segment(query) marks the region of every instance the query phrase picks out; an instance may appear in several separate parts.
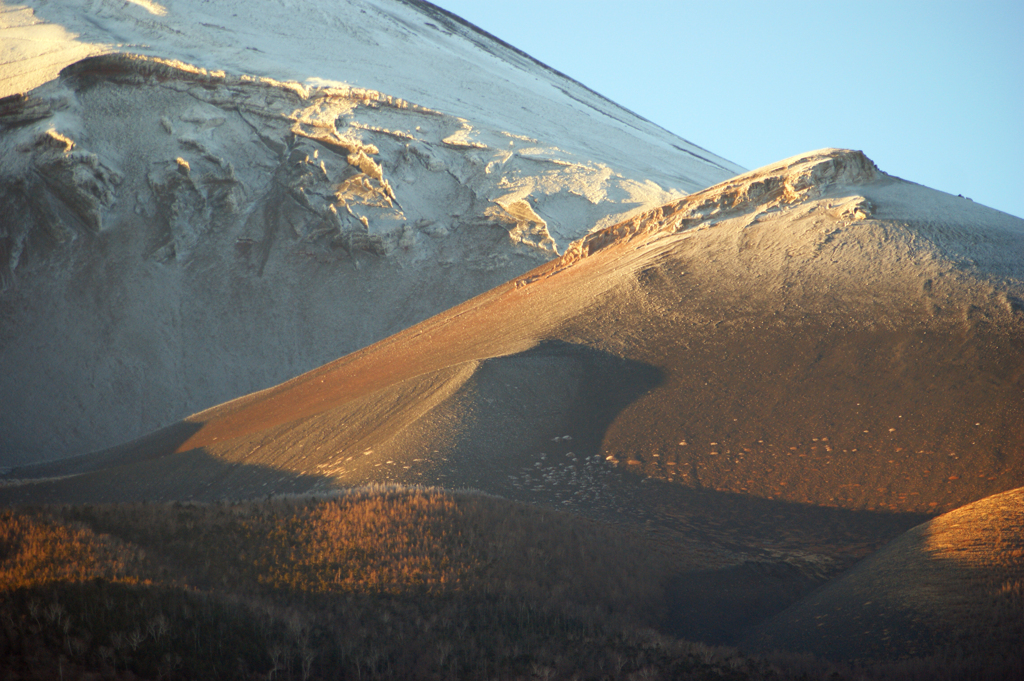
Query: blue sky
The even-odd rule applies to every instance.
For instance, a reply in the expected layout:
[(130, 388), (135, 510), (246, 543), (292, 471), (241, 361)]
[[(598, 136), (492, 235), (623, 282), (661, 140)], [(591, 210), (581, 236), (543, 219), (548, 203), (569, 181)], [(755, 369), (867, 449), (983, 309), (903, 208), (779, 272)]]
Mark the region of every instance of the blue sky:
[(438, 4), (644, 117), (690, 141), (751, 169), (812, 149), (831, 146), (861, 149), (887, 173), (976, 201), (1020, 217), (1024, 215), (1024, 3), (1020, 0), (977, 2), (772, 1), (715, 0), (701, 3), (665, 0), (433, 0)]

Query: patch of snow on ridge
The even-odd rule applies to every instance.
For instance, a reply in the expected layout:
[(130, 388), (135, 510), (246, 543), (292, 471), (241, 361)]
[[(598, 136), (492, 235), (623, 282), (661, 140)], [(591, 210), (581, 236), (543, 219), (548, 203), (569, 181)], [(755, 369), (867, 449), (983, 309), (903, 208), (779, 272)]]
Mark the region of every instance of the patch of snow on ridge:
[[(984, 272), (986, 276), (1007, 278), (1021, 284), (1020, 262), (1024, 262), (1024, 221), (1013, 216), (887, 175), (860, 151), (824, 149), (793, 157), (744, 174), (593, 233), (570, 244), (552, 271), (559, 271), (608, 246), (661, 235), (700, 230), (741, 218), (746, 227), (762, 222), (778, 221), (791, 210), (806, 212), (820, 211), (823, 219), (849, 225), (871, 221), (894, 221), (905, 238), (911, 238), (916, 256), (939, 258), (961, 268)], [(881, 246), (864, 243), (863, 247), (878, 250)]]
[[(661, 232), (677, 232), (751, 211), (770, 212), (781, 207), (820, 198), (835, 186), (850, 187), (869, 183), (882, 176), (875, 164), (860, 151), (825, 149), (787, 159), (744, 174), (613, 226), (593, 233), (582, 239), (572, 243), (560, 259), (558, 269), (566, 267), (611, 244)], [(872, 209), (866, 199), (859, 197), (842, 205), (838, 210), (863, 220)]]
[(79, 36), (61, 25), (44, 21), (37, 17), (29, 7), (8, 4), (0, 0), (0, 98), (21, 94), (56, 78), (63, 67), (81, 59), (103, 53), (110, 49), (102, 45), (79, 40)]
[(128, 2), (143, 8), (151, 14), (157, 16), (164, 16), (167, 14), (167, 10), (161, 5), (150, 0), (125, 0)]

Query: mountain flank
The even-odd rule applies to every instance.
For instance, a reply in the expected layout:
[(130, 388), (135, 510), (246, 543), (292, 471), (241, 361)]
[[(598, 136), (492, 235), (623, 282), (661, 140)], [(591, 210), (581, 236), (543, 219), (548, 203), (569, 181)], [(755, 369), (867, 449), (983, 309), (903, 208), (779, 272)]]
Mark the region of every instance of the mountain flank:
[(0, 61), (0, 220), (0, 394), (15, 396), (0, 416), (0, 467), (58, 459), (119, 444), (224, 401), (268, 387), (370, 344), (538, 266), (588, 232), (731, 176), (742, 169), (671, 134), (423, 2), (306, 1), (301, 12), (275, 1), (139, 3), (101, 2), (33, 3), (5, 13), (0, 35), (11, 48)]
[[(481, 490), (499, 518), (521, 507), (570, 534), (554, 541), (564, 550), (580, 538), (615, 547), (614, 535), (638, 542), (610, 556), (601, 580), (626, 572), (639, 576), (646, 596), (626, 597), (638, 610), (617, 620), (613, 604), (585, 616), (568, 606), (556, 608), (551, 625), (577, 642), (555, 646), (593, 659), (598, 649), (631, 655), (614, 674), (673, 669), (711, 675), (725, 660), (737, 679), (765, 673), (760, 664), (776, 664), (779, 676), (805, 673), (819, 662), (771, 662), (706, 647), (717, 644), (808, 651), (827, 658), (853, 660), (880, 678), (912, 677), (942, 668), (969, 677), (1013, 678), (1020, 665), (1013, 622), (1019, 621), (1017, 492), (1022, 485), (1022, 351), (1024, 224), (1016, 218), (883, 174), (860, 152), (826, 149), (788, 159), (599, 230), (568, 246), (561, 256), (422, 323), (279, 385), (222, 404), (118, 447), (7, 471), (0, 496), (6, 504), (57, 504), (129, 542), (142, 541), (130, 526), (183, 501), (217, 528), (227, 508), (278, 518), (276, 508), (320, 508), (318, 499), (367, 485), (405, 485), (373, 493), (367, 503), (422, 504), (422, 485)], [(281, 644), (298, 671), (313, 642), (334, 656), (346, 654), (297, 623)], [(631, 626), (648, 626), (699, 647), (675, 649), (665, 642), (620, 648)], [(458, 565), (418, 544), (409, 532), (394, 529), (415, 565)], [(505, 604), (479, 611), (486, 641), (502, 640)], [(220, 610), (210, 616), (275, 631), (278, 619)], [(374, 563), (361, 549), (340, 560), (331, 582)], [(303, 611), (307, 622), (336, 622), (320, 600)], [(571, 669), (536, 652), (529, 657), (556, 677)], [(294, 582), (320, 573), (298, 565), (281, 572)], [(457, 522), (461, 512), (441, 501), (440, 525)], [(31, 593), (27, 595), (12, 619), (32, 622)], [(490, 522), (461, 532), (494, 540)], [(407, 664), (396, 651), (369, 663)], [(471, 562), (491, 554), (469, 542)], [(86, 509), (112, 501), (103, 518)], [(227, 529), (218, 545), (242, 539)], [(404, 624), (410, 612), (387, 605)], [(509, 641), (532, 641), (522, 628)], [(512, 581), (509, 593), (533, 593)], [(428, 569), (414, 583), (434, 583)], [(260, 669), (278, 660), (255, 656)], [(292, 532), (314, 531), (304, 519)], [(428, 612), (446, 607), (429, 599)]]
[(885, 175), (859, 152), (823, 150), (771, 165), (594, 234), (568, 248), (561, 258), (383, 341), (278, 386), (196, 414), (180, 424), (119, 448), (57, 463), (13, 470), (3, 496), (12, 501), (218, 500), (326, 490), (382, 482), (465, 487), (644, 527), (672, 542), (710, 544), (709, 566), (787, 556), (812, 574), (831, 574), (930, 516), (1022, 484), (1021, 319), (1021, 220)]
[[(696, 679), (794, 679), (821, 676), (837, 679), (913, 679), (945, 674), (954, 678), (1013, 678), (1021, 668), (1010, 619), (1006, 637), (978, 647), (938, 648), (939, 653), (891, 662), (832, 663), (780, 653), (755, 655), (656, 633), (672, 626), (676, 590), (713, 587), (739, 593), (757, 566), (744, 566), (748, 579), (731, 584), (710, 582), (707, 573), (676, 572), (691, 564), (687, 556), (629, 532), (480, 494), (376, 487), (326, 497), (206, 504), (118, 504), (9, 509), (0, 513), (0, 614), (0, 653), (10, 678), (88, 678), (92, 672), (111, 678), (260, 678), (330, 678), (342, 674), (373, 678), (486, 678), (496, 670), (512, 678), (643, 678), (668, 674)], [(993, 546), (1003, 553), (1003, 578), (1013, 574), (1020, 531), (1014, 536), (972, 543), (973, 568), (987, 568)], [(968, 631), (991, 614), (982, 600), (961, 613), (972, 617), (951, 620)], [(923, 605), (967, 605), (970, 599), (918, 589)], [(994, 528), (992, 512), (1019, 512), (1019, 500), (1001, 494), (1003, 504), (979, 503)], [(928, 569), (952, 588), (960, 576), (948, 566)], [(707, 627), (723, 622), (719, 612), (702, 610), (698, 617)], [(940, 560), (966, 555), (954, 546), (945, 545)], [(897, 554), (911, 545), (905, 537), (892, 545)], [(975, 581), (970, 586), (989, 590), (999, 582)], [(891, 586), (908, 574), (899, 569), (886, 584)], [(960, 539), (939, 531), (940, 541)]]

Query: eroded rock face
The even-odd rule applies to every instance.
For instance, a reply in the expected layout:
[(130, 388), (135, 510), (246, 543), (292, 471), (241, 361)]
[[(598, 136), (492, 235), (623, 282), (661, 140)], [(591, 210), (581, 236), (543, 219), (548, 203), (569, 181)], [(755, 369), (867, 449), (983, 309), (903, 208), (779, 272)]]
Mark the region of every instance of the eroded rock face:
[(73, 140), (50, 127), (25, 136), (15, 148), (14, 155), (23, 156), (20, 163), (12, 163), (0, 184), (0, 204), (3, 208), (3, 218), (0, 233), (0, 284), (4, 290), (13, 284), (15, 272), (23, 255), (44, 257), (49, 248), (72, 240), (78, 234), (97, 233), (103, 228), (103, 211), (114, 204), (116, 187), (123, 180), (120, 174), (102, 162), (95, 153), (78, 150)]
[(571, 239), (681, 195), (681, 191), (621, 175), (606, 165), (574, 157), (547, 142), (488, 128), (371, 90), (343, 87), (316, 89), (265, 79), (211, 72), (178, 62), (120, 54), (89, 58), (64, 69), (60, 81), (0, 102), (0, 315), (0, 395), (19, 395), (0, 421), (0, 464), (64, 456), (118, 443), (217, 402), (259, 389), (366, 345), (555, 257)]
[[(736, 177), (651, 211), (639, 214), (621, 223), (592, 233), (569, 245), (559, 261), (559, 268), (567, 267), (613, 243), (656, 234), (677, 232), (702, 227), (733, 216), (751, 212), (761, 215), (803, 202), (819, 199), (837, 187), (853, 187), (869, 183), (882, 176), (876, 165), (860, 151), (833, 149), (825, 149), (794, 157)], [(871, 215), (871, 203), (863, 197), (844, 197), (843, 201), (830, 209), (836, 217), (863, 220)]]

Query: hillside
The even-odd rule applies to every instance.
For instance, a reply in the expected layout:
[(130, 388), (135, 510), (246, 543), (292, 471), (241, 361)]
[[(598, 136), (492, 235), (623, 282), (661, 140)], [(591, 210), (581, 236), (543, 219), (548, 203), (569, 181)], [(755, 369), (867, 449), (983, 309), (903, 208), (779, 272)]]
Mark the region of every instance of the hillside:
[[(785, 654), (754, 655), (658, 633), (672, 627), (672, 592), (679, 585), (710, 586), (685, 554), (612, 527), (479, 494), (377, 487), (328, 497), (214, 504), (135, 504), (8, 509), (0, 514), (0, 654), (7, 679), (120, 679), (255, 678), (302, 679), (340, 678), (582, 678), (801, 679), (907, 679), (936, 678), (1011, 679), (1020, 673), (1022, 659), (1009, 630), (998, 646), (939, 649), (938, 654), (898, 662), (845, 665)], [(984, 604), (974, 604), (969, 613), (987, 615)], [(715, 619), (715, 609), (701, 609), (698, 617)]]
[(105, 501), (250, 498), (383, 482), (472, 487), (513, 499), (571, 510), (595, 518), (644, 527), (663, 540), (705, 550), (707, 567), (716, 569), (750, 560), (784, 562), (815, 578), (832, 575), (928, 517), (1024, 483), (1021, 344), (1023, 227), (1020, 220), (883, 174), (860, 153), (826, 149), (763, 168), (592, 235), (568, 248), (561, 258), (380, 343), (275, 387), (211, 409), (122, 447), (60, 463), (13, 470), (2, 493), (6, 501), (77, 503)]
[[(426, 679), (458, 664), (565, 678), (592, 662), (596, 675), (679, 673), (782, 678), (829, 674), (883, 678), (1014, 678), (1021, 666), (1017, 649), (1019, 508), (1021, 425), (1024, 224), (1020, 220), (886, 175), (859, 152), (823, 149), (754, 171), (590, 235), (547, 264), (396, 335), (285, 383), (217, 406), (116, 448), (7, 472), (0, 494), (4, 504), (60, 504), (36, 522), (11, 511), (9, 528), (72, 522), (117, 539), (90, 545), (77, 524), (24, 550), (13, 535), (5, 540), (14, 631), (7, 638), (20, 661), (47, 653), (22, 635), (43, 632), (42, 595), (85, 604), (101, 597), (138, 617), (155, 600), (186, 619), (195, 611), (186, 583), (212, 596), (200, 610), (222, 637), (283, 636), (279, 659), (252, 652), (253, 671), (289, 658), (286, 675), (315, 674), (309, 652), (383, 676), (416, 664)], [(316, 498), (272, 501), (278, 495), (322, 495), (378, 483), (471, 487), (499, 496), (450, 501), (445, 492), (382, 492), (342, 497), (356, 518), (399, 518), (399, 524), (363, 533)], [(362, 629), (374, 659), (358, 661), (319, 634), (363, 616), (364, 608), (391, 613), (383, 624)], [(457, 655), (433, 634), (405, 627), (455, 607), (480, 635)], [(141, 669), (121, 628), (80, 668)], [(738, 644), (873, 661), (848, 668), (781, 653), (757, 658), (707, 645)], [(186, 540), (154, 530), (174, 501), (195, 501)], [(96, 574), (143, 587), (113, 594), (86, 585)], [(278, 610), (292, 588), (305, 594), (301, 611)], [(315, 550), (329, 536), (344, 537), (337, 554)], [(377, 636), (423, 653), (415, 662)], [(52, 572), (53, 588), (23, 581)]]
[(810, 651), (819, 655), (836, 658), (921, 656), (945, 649), (996, 659), (1024, 639), (1024, 489), (1015, 489), (969, 504), (912, 529), (861, 563), (844, 575), (757, 628), (747, 645)]
[(302, 10), (276, 1), (133, 3), (101, 2), (33, 2), (0, 8), (0, 94), (0, 189), (0, 395), (10, 396), (0, 417), (0, 466), (53, 460), (121, 443), (229, 399), (276, 384), (392, 334), (539, 265), (591, 230), (722, 180), (742, 169), (653, 125), (432, 5), (394, 0), (303, 3)]

